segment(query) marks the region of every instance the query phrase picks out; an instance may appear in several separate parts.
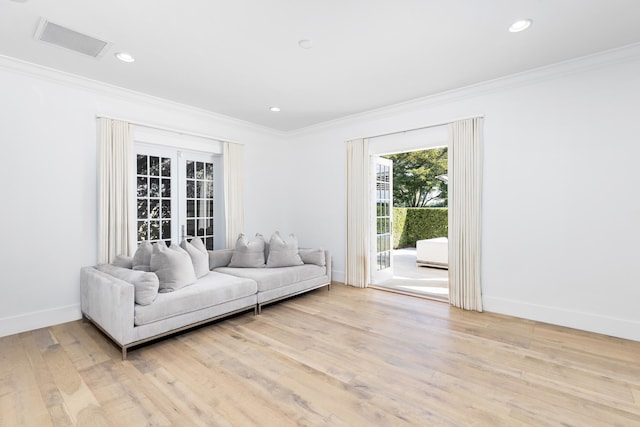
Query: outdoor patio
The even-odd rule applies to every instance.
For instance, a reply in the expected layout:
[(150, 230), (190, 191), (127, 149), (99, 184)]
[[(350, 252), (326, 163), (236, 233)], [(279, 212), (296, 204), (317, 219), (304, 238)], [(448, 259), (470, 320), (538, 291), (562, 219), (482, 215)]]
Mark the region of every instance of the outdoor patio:
[(378, 284), (377, 286), (394, 290), (422, 295), (437, 299), (448, 300), (448, 270), (439, 268), (421, 267), (416, 265), (416, 248), (405, 248), (401, 249), (393, 250), (393, 268), (394, 274), (393, 278)]

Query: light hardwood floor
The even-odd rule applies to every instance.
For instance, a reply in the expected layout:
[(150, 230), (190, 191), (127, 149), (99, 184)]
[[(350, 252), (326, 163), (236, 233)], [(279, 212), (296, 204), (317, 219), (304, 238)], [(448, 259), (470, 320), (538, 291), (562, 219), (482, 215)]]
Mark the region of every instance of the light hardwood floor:
[(132, 350), (127, 361), (120, 360), (120, 351), (91, 324), (78, 321), (0, 339), (0, 426), (90, 425), (271, 426), (303, 425), (350, 426), (573, 425), (577, 426), (640, 425), (640, 343), (493, 314), (464, 312), (439, 302), (370, 289), (363, 290), (337, 285), (328, 292), (324, 288), (265, 308), (261, 315), (243, 314)]

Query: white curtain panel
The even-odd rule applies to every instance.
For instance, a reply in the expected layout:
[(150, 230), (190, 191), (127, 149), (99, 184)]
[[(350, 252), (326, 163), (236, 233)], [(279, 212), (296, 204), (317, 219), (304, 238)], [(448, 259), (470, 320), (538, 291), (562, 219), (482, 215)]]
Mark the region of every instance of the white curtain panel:
[(238, 235), (244, 231), (244, 200), (243, 146), (235, 143), (224, 142), (223, 147), (224, 177), (224, 204), (226, 228), (226, 244), (227, 248), (234, 248)]
[(483, 118), (475, 118), (449, 123), (449, 143), (448, 147), (449, 163), (449, 297), (452, 306), (468, 310), (482, 311), (481, 278), (481, 239), (482, 175), (483, 151), (482, 144)]
[(346, 142), (346, 173), (347, 183), (346, 206), (347, 210), (346, 251), (346, 262), (345, 283), (352, 286), (364, 288), (369, 285), (370, 231), (370, 218), (371, 214), (369, 181), (370, 175), (370, 166), (368, 140), (364, 139), (357, 139)]
[(133, 157), (133, 136), (132, 125), (121, 121), (103, 118), (97, 118), (99, 153), (99, 212), (98, 225), (99, 229), (98, 244), (98, 263), (110, 263), (118, 255), (132, 255), (135, 249), (135, 223), (131, 221), (131, 213), (133, 208), (130, 198), (131, 184), (130, 180), (131, 164)]

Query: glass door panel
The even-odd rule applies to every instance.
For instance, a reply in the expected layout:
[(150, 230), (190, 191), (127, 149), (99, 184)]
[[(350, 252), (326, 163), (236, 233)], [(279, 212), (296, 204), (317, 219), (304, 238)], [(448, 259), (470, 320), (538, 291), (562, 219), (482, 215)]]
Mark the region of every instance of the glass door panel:
[(393, 202), (392, 161), (388, 159), (372, 157), (372, 185), (373, 195), (372, 199), (374, 204), (373, 209), (372, 222), (373, 226), (372, 241), (372, 283), (376, 284), (382, 281), (389, 279), (393, 276), (393, 262), (392, 251), (393, 231), (392, 210)]
[(172, 224), (174, 220), (172, 213), (171, 187), (173, 183), (173, 176), (176, 172), (172, 168), (173, 160), (169, 154), (161, 153), (138, 152), (136, 156), (136, 209), (137, 225), (136, 238), (138, 243), (145, 240), (155, 242), (162, 240), (170, 244), (172, 236)]
[(219, 165), (214, 155), (200, 152), (182, 152), (174, 149), (141, 143), (137, 143), (135, 168), (136, 236), (138, 243), (145, 240), (153, 242), (165, 241), (169, 246), (172, 242), (178, 244), (185, 238), (200, 237), (207, 248), (214, 249), (214, 227), (216, 223), (214, 219), (215, 197), (220, 197), (215, 190), (215, 184), (220, 181), (213, 175), (217, 172), (213, 165)]
[(186, 197), (181, 207), (183, 214), (184, 221), (181, 228), (182, 237), (190, 238), (197, 237), (201, 238), (207, 249), (214, 250), (214, 157), (210, 155), (194, 153), (184, 153), (181, 157), (181, 176), (184, 176), (184, 189)]
[(192, 160), (186, 160), (187, 209), (186, 214), (187, 234), (190, 236), (196, 236), (201, 238), (208, 249), (212, 250), (214, 234), (213, 229), (213, 222), (214, 218), (213, 209), (214, 198), (213, 189), (213, 162), (200, 162)]

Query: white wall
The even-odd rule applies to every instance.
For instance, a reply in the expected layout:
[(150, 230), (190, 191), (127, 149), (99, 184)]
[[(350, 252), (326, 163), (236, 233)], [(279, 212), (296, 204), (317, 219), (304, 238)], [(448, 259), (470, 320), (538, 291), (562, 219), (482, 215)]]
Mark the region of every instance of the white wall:
[(301, 241), (311, 245), (323, 245), (334, 252), (335, 279), (343, 280), (345, 261), (345, 163), (344, 144), (346, 140), (442, 123), (477, 115), (485, 116), (482, 279), (484, 304), (486, 310), (633, 339), (640, 340), (640, 270), (636, 266), (640, 257), (640, 200), (637, 188), (640, 183), (640, 119), (640, 46), (635, 46), (442, 95), (309, 129), (291, 136), (288, 148), (291, 165), (299, 158), (298, 167), (292, 171), (290, 193), (296, 195), (291, 210), (291, 221)]
[(276, 230), (296, 233), (303, 246), (322, 246), (334, 252), (334, 279), (344, 281), (345, 203), (345, 140), (440, 124), (475, 115), (485, 115), (485, 153), (482, 272), (484, 303), (487, 310), (640, 340), (640, 271), (635, 267), (639, 254), (637, 243), (640, 239), (640, 203), (635, 186), (640, 182), (639, 156), (640, 46), (605, 54), (326, 124), (287, 136), (186, 107), (119, 90), (0, 58), (0, 139), (3, 150), (0, 172), (2, 202), (0, 233), (3, 239), (0, 311), (0, 336), (79, 318), (79, 267), (96, 263), (96, 140), (95, 117), (97, 113), (191, 131), (245, 144), (246, 232), (269, 234)]
[(281, 179), (281, 171), (273, 168), (268, 160), (281, 144), (281, 135), (260, 128), (186, 107), (102, 85), (4, 58), (0, 58), (0, 138), (3, 151), (0, 169), (1, 199), (0, 235), (3, 243), (1, 262), (0, 336), (80, 318), (79, 295), (79, 272), (81, 266), (96, 264), (97, 254), (96, 114), (101, 113), (134, 121), (153, 123), (245, 144), (247, 231), (253, 233), (278, 227), (286, 228), (283, 215), (283, 194), (270, 192)]

